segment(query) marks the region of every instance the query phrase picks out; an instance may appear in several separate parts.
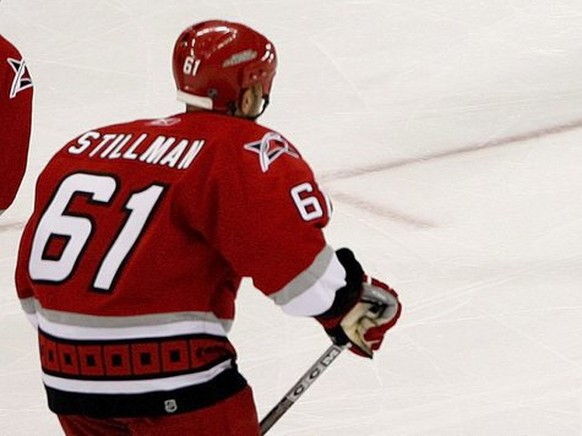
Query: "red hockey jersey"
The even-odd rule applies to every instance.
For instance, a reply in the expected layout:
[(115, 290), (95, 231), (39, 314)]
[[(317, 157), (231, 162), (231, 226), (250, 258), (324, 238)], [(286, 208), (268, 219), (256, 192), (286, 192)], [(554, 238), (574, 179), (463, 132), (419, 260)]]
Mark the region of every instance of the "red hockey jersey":
[(25, 171), (31, 131), (32, 101), (33, 92), (31, 79), (24, 60), (18, 51), (13, 45), (0, 35), (0, 212), (6, 209), (12, 204), (24, 175)]
[(38, 178), (34, 211), (22, 235), (16, 274), (17, 291), (24, 309), (39, 331), (43, 380), (54, 412), (106, 416), (130, 416), (172, 413), (210, 405), (247, 385), (236, 369), (236, 353), (226, 336), (233, 322), (236, 294), (242, 277), (251, 277), (255, 286), (291, 315), (312, 316), (326, 311), (332, 304), (336, 290), (345, 285), (345, 272), (321, 231), (328, 221), (330, 206), (298, 150), (282, 136), (248, 120), (197, 111), (164, 119), (138, 121), (92, 130), (71, 141), (56, 154)]

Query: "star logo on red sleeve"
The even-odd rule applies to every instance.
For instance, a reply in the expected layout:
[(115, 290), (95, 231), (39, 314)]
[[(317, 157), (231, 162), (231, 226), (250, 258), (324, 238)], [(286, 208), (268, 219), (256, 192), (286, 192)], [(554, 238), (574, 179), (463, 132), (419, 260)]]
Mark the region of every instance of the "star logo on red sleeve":
[(263, 173), (267, 172), (269, 168), (275, 160), (284, 155), (288, 155), (296, 158), (300, 157), (299, 153), (279, 134), (274, 132), (266, 133), (261, 140), (249, 143), (244, 145), (244, 149), (257, 153), (259, 157), (260, 166)]
[(24, 60), (19, 60), (11, 58), (8, 58), (7, 61), (10, 66), (15, 74), (10, 90), (9, 97), (11, 99), (15, 97), (20, 92), (24, 90), (33, 86), (33, 84)]

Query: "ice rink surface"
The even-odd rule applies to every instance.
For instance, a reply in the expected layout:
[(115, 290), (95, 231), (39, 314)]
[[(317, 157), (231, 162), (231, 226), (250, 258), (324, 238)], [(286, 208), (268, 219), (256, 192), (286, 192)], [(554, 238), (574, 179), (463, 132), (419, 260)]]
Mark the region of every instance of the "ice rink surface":
[[(487, 0), (478, 2), (455, 0), (286, 0), (278, 1), (92, 0), (4, 0), (0, 5), (0, 32), (16, 44), (27, 59), (36, 86), (33, 136), (27, 176), (14, 206), (0, 218), (0, 435), (59, 435), (59, 424), (46, 408), (34, 336), (16, 300), (12, 277), (19, 235), (31, 210), (34, 180), (50, 156), (69, 139), (92, 127), (139, 118), (168, 116), (183, 109), (175, 100), (170, 64), (173, 41), (185, 26), (211, 17), (245, 22), (269, 36), (279, 49), (280, 61), (270, 107), (260, 122), (284, 134), (302, 151), (335, 203), (335, 215), (326, 232), (333, 247), (350, 246), (370, 273), (386, 280), (399, 291), (404, 305), (403, 317), (372, 362), (344, 353), (268, 434), (320, 436), (570, 436), (582, 434), (582, 3), (577, 0)], [(231, 337), (240, 354), (240, 366), (253, 387), (261, 417), (265, 414), (329, 344), (313, 320), (288, 317), (245, 281), (238, 302), (238, 314)]]

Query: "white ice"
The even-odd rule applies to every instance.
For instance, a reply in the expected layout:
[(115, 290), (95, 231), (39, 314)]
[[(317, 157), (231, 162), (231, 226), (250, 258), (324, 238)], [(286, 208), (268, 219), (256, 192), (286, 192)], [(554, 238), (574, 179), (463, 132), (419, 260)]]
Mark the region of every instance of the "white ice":
[[(27, 176), (14, 207), (0, 218), (0, 435), (59, 435), (58, 423), (45, 406), (34, 333), (19, 309), (12, 278), (19, 235), (31, 209), (35, 178), (52, 153), (69, 139), (91, 127), (137, 118), (165, 116), (183, 110), (175, 100), (170, 64), (173, 41), (186, 25), (212, 17), (245, 22), (271, 37), (280, 52), (280, 63), (270, 107), (261, 122), (286, 135), (301, 149), (334, 201), (336, 213), (326, 233), (334, 247), (351, 246), (369, 272), (398, 288), (405, 308), (402, 319), (372, 362), (344, 353), (275, 426), (269, 434), (321, 436), (360, 435), (393, 436), (570, 436), (582, 433), (582, 3), (577, 0), (491, 0), (475, 2), (456, 0), (245, 0), (219, 1), (163, 0), (4, 0), (0, 5), (0, 30), (26, 55), (36, 86), (34, 130)], [(288, 317), (245, 281), (240, 296), (232, 339), (240, 352), (240, 366), (254, 388), (260, 416), (265, 414), (329, 344), (313, 320)]]

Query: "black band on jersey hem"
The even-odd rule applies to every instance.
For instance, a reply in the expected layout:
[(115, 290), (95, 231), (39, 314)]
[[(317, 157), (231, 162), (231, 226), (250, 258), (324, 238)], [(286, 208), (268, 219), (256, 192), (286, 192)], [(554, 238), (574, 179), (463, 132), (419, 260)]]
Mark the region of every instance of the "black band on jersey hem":
[(89, 394), (68, 392), (45, 386), (47, 394), (49, 410), (60, 415), (83, 415), (96, 418), (155, 416), (183, 413), (211, 406), (239, 392), (247, 386), (247, 382), (237, 369), (233, 368), (223, 372), (210, 381), (205, 383), (170, 391), (159, 391), (141, 394)]

